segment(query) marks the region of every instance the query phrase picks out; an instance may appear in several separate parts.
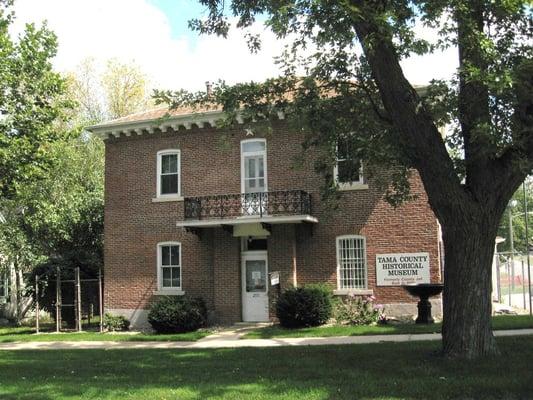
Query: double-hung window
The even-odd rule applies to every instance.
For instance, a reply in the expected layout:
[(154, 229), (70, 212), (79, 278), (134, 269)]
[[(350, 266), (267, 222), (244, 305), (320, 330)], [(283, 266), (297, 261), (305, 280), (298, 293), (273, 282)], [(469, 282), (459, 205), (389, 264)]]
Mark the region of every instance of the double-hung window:
[(355, 146), (349, 138), (342, 138), (338, 140), (336, 148), (336, 164), (334, 168), (334, 178), (340, 188), (347, 188), (354, 185), (360, 185), (364, 183), (363, 178), (363, 169), (361, 160), (355, 156)]
[(157, 152), (157, 197), (161, 198), (178, 197), (181, 195), (180, 188), (180, 151), (172, 149), (170, 150), (165, 150)]
[(337, 273), (338, 289), (342, 290), (357, 289), (367, 289), (367, 273), (366, 250), (366, 241), (364, 236), (354, 235), (343, 236), (337, 237)]
[(158, 244), (158, 287), (159, 291), (178, 292), (182, 291), (181, 262), (181, 244), (178, 242), (167, 242)]

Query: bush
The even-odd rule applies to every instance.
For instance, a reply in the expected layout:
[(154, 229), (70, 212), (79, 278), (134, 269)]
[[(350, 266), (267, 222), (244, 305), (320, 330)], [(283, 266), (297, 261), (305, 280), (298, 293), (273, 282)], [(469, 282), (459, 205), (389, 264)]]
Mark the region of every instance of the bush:
[(279, 298), (276, 305), (276, 312), (281, 326), (288, 328), (292, 328), (316, 326), (324, 324), (330, 319), (332, 312), (332, 294), (330, 289), (324, 285), (310, 285), (305, 287), (291, 288), (282, 293)]
[(207, 310), (204, 301), (200, 298), (191, 299), (181, 296), (168, 296), (160, 299), (152, 305), (148, 315), (148, 321), (156, 332), (161, 333), (181, 333), (194, 331), (205, 325), (207, 318)]
[(376, 323), (383, 319), (383, 305), (374, 305), (375, 298), (372, 296), (366, 296), (348, 295), (346, 298), (337, 302), (334, 308), (334, 316), (337, 322), (352, 325), (368, 325)]
[(117, 331), (127, 331), (130, 325), (130, 321), (123, 316), (106, 313), (103, 320), (103, 325), (106, 330), (114, 332)]

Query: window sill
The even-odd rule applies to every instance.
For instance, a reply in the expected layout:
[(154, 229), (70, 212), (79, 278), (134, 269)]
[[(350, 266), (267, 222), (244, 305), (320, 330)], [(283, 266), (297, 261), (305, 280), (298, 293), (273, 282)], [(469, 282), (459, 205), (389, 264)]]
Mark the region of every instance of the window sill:
[(373, 290), (371, 289), (338, 289), (333, 291), (334, 296), (335, 295), (373, 295)]
[(162, 290), (157, 290), (153, 292), (154, 295), (161, 296), (181, 296), (185, 295), (185, 292), (181, 290), (165, 289), (160, 289)]
[(338, 190), (341, 191), (346, 191), (361, 190), (365, 190), (369, 188), (368, 184), (358, 183), (350, 183), (352, 184), (346, 183), (339, 184), (341, 183), (338, 184)]
[(183, 201), (184, 199), (184, 197), (180, 196), (169, 196), (167, 197), (160, 197), (152, 198), (152, 202), (154, 203), (161, 202), (166, 202)]

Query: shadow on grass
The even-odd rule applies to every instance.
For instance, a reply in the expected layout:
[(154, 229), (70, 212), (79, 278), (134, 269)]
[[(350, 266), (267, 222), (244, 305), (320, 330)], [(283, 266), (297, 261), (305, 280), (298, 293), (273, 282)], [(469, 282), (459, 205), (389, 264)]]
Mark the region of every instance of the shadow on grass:
[(107, 333), (99, 333), (98, 328), (94, 327), (86, 329), (82, 332), (68, 331), (57, 333), (52, 328), (43, 329), (40, 334), (36, 334), (35, 328), (25, 327), (0, 327), (0, 343), (27, 342), (60, 341), (135, 341), (143, 342), (150, 341), (159, 341), (163, 342), (170, 341), (179, 341), (194, 342), (210, 334), (209, 329), (203, 329), (193, 332), (174, 334), (139, 333), (135, 334), (106, 332)]
[(531, 398), (533, 386), (529, 364), (533, 356), (533, 336), (498, 338), (501, 349), (504, 353), (501, 357), (473, 362), (443, 360), (435, 355), (440, 345), (434, 342), (390, 343), (368, 345), (200, 350), (89, 350), (0, 352), (0, 399), (62, 399), (71, 398), (102, 399), (140, 399), (151, 398), (200, 399), (212, 398), (223, 399), (414, 399), (520, 399)]
[[(244, 335), (242, 339), (262, 339), (298, 337), (322, 337), (345, 336), (383, 335), (406, 334), (440, 333), (443, 326), (439, 323), (431, 324), (399, 323), (397, 324), (373, 325), (338, 325), (291, 329), (283, 328), (278, 325), (269, 326), (251, 330)], [(504, 315), (492, 317), (493, 330), (518, 329), (528, 329), (533, 328), (533, 317), (526, 315)]]

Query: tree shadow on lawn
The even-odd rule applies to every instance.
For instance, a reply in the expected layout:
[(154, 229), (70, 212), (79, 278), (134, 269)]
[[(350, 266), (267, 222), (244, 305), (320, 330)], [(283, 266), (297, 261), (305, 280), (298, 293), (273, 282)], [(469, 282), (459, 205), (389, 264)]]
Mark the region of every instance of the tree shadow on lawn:
[(514, 399), (531, 398), (533, 386), (528, 365), (533, 356), (533, 336), (498, 339), (504, 353), (501, 357), (473, 362), (458, 362), (441, 359), (434, 354), (441, 344), (432, 342), (404, 343), (387, 343), (367, 345), (188, 350), (122, 350), (24, 351), (0, 352), (0, 399), (59, 399), (64, 398), (117, 399), (171, 398), (182, 399), (226, 398), (281, 399), (494, 399)]

